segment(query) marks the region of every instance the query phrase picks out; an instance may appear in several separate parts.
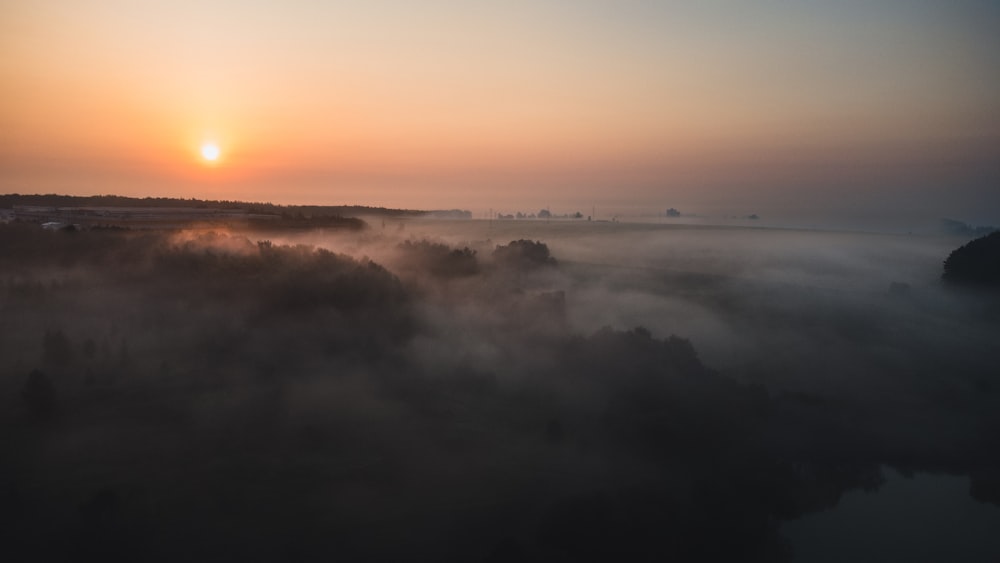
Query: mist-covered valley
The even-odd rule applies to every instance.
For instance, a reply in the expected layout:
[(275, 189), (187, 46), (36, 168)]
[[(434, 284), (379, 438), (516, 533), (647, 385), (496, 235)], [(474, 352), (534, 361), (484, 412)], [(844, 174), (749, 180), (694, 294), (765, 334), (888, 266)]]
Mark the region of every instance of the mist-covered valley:
[[(463, 221), (369, 218), (369, 229), (276, 232), (86, 230), (54, 233), (26, 223), (0, 224), (0, 398), (4, 420), (0, 428), (0, 527), (6, 548), (36, 560), (657, 561), (796, 561), (783, 523), (836, 508), (842, 495), (882, 488), (887, 474), (949, 474), (968, 480), (970, 499), (991, 506), (992, 521), (1000, 522), (1000, 391), (994, 351), (1000, 336), (1000, 300), (995, 293), (942, 284), (942, 262), (965, 238), (578, 221)], [(994, 561), (1000, 545), (983, 534), (953, 560)]]

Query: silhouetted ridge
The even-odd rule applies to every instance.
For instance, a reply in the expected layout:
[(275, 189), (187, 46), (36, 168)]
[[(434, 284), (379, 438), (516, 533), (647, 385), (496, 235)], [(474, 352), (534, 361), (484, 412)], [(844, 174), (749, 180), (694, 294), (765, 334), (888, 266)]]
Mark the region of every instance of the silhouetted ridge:
[(244, 211), (255, 214), (272, 214), (288, 220), (297, 220), (342, 217), (355, 217), (361, 215), (404, 218), (411, 217), (429, 217), (455, 219), (471, 219), (471, 212), (459, 209), (439, 210), (420, 210), (389, 208), (357, 205), (280, 205), (267, 202), (248, 202), (236, 200), (204, 200), (193, 198), (150, 197), (140, 198), (112, 195), (76, 196), (53, 194), (0, 194), (0, 208), (12, 208), (16, 206), (33, 206), (58, 208), (73, 207), (164, 208), (214, 209), (234, 211)]

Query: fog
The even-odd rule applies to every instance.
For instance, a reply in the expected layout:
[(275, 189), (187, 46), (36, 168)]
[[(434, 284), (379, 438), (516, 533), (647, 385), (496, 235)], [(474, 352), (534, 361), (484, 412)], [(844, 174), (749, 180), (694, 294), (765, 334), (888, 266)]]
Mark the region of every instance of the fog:
[[(0, 391), (1, 411), (0, 522), (8, 548), (38, 560), (536, 561), (808, 560), (786, 524), (812, 514), (835, 513), (842, 495), (882, 488), (887, 472), (964, 479), (970, 500), (989, 509), (982, 518), (1000, 522), (1000, 391), (994, 351), (1000, 336), (1000, 301), (996, 294), (942, 284), (942, 260), (967, 240), (960, 237), (580, 221), (458, 221), (368, 218), (369, 229), (358, 231), (228, 232), (222, 230), (49, 232), (26, 224), (0, 225)], [(956, 535), (950, 560), (989, 561), (1000, 556), (985, 535)]]

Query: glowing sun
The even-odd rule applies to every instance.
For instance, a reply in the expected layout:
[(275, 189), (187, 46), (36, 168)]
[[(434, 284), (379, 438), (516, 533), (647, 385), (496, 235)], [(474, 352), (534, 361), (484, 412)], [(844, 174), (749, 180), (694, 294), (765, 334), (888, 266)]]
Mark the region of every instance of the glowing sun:
[(218, 160), (221, 153), (219, 148), (216, 144), (212, 143), (206, 143), (201, 146), (200, 152), (203, 158), (207, 161), (213, 162)]

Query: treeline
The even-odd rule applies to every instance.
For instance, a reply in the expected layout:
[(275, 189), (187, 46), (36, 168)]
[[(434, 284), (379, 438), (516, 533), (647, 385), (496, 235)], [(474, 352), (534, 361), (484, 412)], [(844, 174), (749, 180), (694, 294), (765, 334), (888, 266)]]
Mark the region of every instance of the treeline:
[(1000, 288), (1000, 231), (995, 231), (973, 240), (950, 253), (944, 263), (944, 271), (941, 278), (950, 283), (993, 288)]
[(974, 226), (963, 221), (945, 218), (941, 220), (941, 224), (944, 231), (949, 234), (961, 236), (978, 236), (987, 235), (999, 230), (996, 226), (982, 225)]
[(0, 208), (10, 208), (20, 205), (52, 207), (111, 207), (144, 208), (182, 207), (203, 209), (207, 208), (231, 210), (248, 210), (252, 208), (277, 208), (272, 203), (246, 202), (234, 200), (207, 200), (160, 197), (137, 198), (114, 195), (77, 196), (53, 194), (0, 194)]
[(69, 207), (173, 208), (182, 208), (236, 210), (259, 214), (271, 214), (287, 217), (319, 218), (324, 217), (349, 217), (363, 215), (403, 218), (431, 216), (445, 218), (470, 218), (471, 212), (463, 210), (413, 210), (355, 205), (347, 206), (297, 205), (280, 205), (267, 202), (247, 202), (236, 200), (204, 200), (193, 198), (148, 197), (140, 198), (112, 195), (76, 196), (52, 194), (0, 194), (0, 208), (12, 208), (16, 206)]

